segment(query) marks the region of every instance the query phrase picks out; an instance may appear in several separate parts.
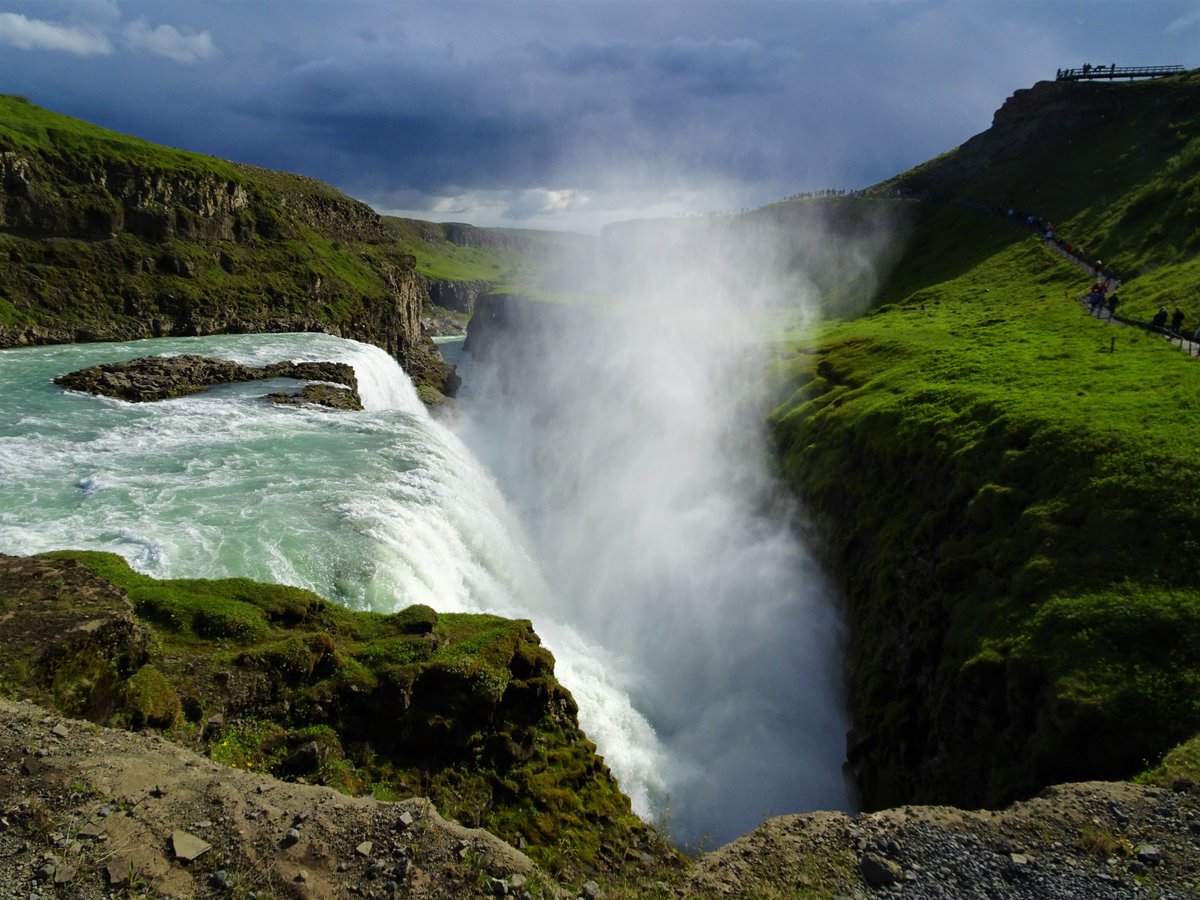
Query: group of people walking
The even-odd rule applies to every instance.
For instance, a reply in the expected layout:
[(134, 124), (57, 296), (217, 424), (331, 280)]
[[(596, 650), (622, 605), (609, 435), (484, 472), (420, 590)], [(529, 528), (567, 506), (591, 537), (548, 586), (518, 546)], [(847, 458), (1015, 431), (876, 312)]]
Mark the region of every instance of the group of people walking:
[(1109, 295), (1110, 281), (1107, 277), (1093, 284), (1088, 297), (1088, 303), (1092, 316), (1101, 317), (1104, 310), (1107, 309), (1110, 318), (1114, 316), (1120, 299), (1115, 290)]

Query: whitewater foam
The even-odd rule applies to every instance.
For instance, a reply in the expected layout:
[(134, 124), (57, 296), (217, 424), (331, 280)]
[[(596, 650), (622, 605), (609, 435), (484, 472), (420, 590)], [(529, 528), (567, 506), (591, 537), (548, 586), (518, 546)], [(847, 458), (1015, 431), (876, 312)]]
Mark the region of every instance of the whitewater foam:
[[(417, 602), (448, 612), (484, 612), (529, 619), (555, 657), (560, 680), (576, 695), (582, 723), (642, 815), (653, 816), (664, 794), (657, 737), (626, 696), (615, 670), (619, 663), (562, 621), (537, 565), (524, 547), (524, 533), (490, 478), (458, 438), (429, 416), (407, 377), (383, 350), (323, 334), (229, 336), (11, 350), (0, 353), (0, 423), (0, 464), (0, 552), (27, 554), (68, 547), (119, 552), (137, 569), (157, 577), (245, 577), (303, 587), (357, 609), (389, 611)], [(135, 404), (61, 391), (50, 383), (55, 376), (88, 365), (155, 354), (199, 353), (256, 365), (282, 360), (347, 362), (354, 366), (366, 411), (357, 413), (277, 406), (264, 401), (269, 384), (230, 385), (207, 393), (149, 404)]]

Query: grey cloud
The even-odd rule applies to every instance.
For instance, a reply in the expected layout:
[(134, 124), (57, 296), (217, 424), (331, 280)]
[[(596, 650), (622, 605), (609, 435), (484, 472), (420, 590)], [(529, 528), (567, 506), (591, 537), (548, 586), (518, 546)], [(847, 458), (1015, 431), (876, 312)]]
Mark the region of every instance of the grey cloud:
[(105, 55), (113, 52), (113, 48), (105, 35), (84, 28), (60, 24), (38, 19), (31, 19), (16, 13), (0, 13), (0, 42), (25, 50), (45, 50), (70, 53), (81, 56)]
[(133, 49), (146, 51), (181, 63), (190, 64), (216, 55), (217, 50), (208, 31), (197, 33), (183, 33), (171, 25), (163, 24), (152, 27), (143, 17), (125, 25), (122, 33), (126, 44)]

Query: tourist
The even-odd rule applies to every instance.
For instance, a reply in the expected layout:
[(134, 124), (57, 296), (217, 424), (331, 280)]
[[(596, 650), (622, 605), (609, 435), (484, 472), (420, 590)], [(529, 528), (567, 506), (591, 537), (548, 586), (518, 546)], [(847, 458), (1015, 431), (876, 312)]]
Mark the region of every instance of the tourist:
[(1160, 306), (1159, 310), (1154, 316), (1151, 323), (1154, 328), (1161, 330), (1165, 327), (1169, 315), (1165, 306)]
[(1174, 312), (1171, 319), (1171, 330), (1176, 333), (1180, 333), (1185, 316), (1185, 314), (1177, 307)]

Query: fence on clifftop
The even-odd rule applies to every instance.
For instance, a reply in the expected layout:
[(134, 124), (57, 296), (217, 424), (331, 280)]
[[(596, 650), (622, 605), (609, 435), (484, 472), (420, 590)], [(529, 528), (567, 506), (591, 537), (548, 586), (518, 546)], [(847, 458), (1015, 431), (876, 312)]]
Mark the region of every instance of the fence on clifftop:
[(1057, 69), (1056, 81), (1071, 81), (1124, 78), (1128, 79), (1143, 78), (1155, 78), (1178, 74), (1188, 71), (1183, 65), (1132, 67), (1119, 67), (1114, 64), (1107, 66), (1095, 66), (1085, 63), (1080, 69)]

